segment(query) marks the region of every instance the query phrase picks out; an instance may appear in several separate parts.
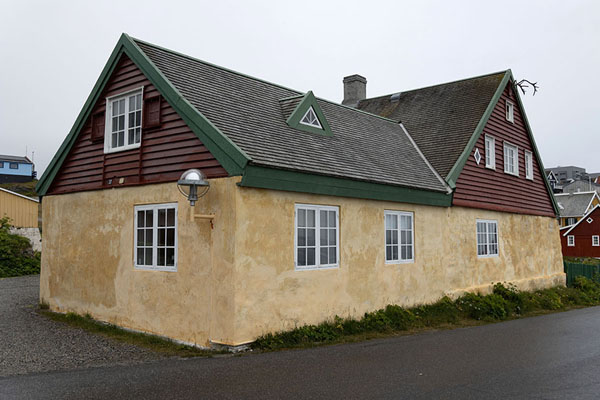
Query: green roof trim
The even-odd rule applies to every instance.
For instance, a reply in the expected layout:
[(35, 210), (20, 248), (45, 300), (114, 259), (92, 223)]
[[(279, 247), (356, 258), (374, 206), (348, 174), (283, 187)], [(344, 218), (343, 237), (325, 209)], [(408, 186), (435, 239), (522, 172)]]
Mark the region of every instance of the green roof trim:
[[(312, 133), (327, 136), (333, 136), (329, 125), (312, 91), (308, 91), (302, 100), (290, 115), (286, 122), (290, 127)], [(323, 129), (299, 123), (309, 109), (312, 107)]]
[[(482, 133), (496, 105), (500, 99), (507, 85), (514, 80), (511, 69), (506, 71), (504, 76), (481, 119), (463, 151), (446, 178), (446, 181), (453, 190), (456, 186), (456, 182), (466, 163), (474, 147)], [(519, 107), (524, 119), (527, 132), (532, 144), (533, 152), (540, 167), (546, 188), (552, 203), (556, 215), (559, 215), (559, 210), (552, 190), (544, 170), (543, 164), (524, 109), (518, 90), (515, 89), (515, 93)]]
[(245, 166), (250, 159), (248, 155), (236, 145), (186, 100), (172, 84), (128, 35), (123, 33), (108, 60), (74, 124), (71, 130), (63, 142), (36, 186), (36, 190), (40, 196), (44, 196), (52, 183), (82, 128), (114, 70), (122, 54), (126, 54), (144, 74), (219, 162), (230, 175), (241, 175)]
[(242, 187), (247, 187), (288, 191), (345, 197), (378, 200), (446, 207), (450, 207), (452, 203), (452, 194), (382, 184), (313, 174), (251, 165), (247, 165), (241, 181), (237, 184)]

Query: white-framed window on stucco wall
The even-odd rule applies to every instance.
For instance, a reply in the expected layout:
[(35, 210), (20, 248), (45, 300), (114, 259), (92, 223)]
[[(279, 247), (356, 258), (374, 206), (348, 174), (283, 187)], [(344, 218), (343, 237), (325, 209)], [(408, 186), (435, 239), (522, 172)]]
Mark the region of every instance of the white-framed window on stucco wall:
[(295, 269), (299, 270), (333, 268), (339, 267), (339, 207), (335, 206), (326, 206), (302, 204), (295, 204), (295, 238), (294, 242), (295, 254)]
[(162, 204), (140, 205), (134, 207), (134, 264), (136, 269), (154, 270), (161, 271), (177, 271), (177, 203), (171, 203), (167, 204)]
[(414, 241), (413, 212), (407, 212), (384, 210), (385, 226), (385, 246), (386, 264), (393, 264), (410, 262), (414, 262)]
[(497, 221), (493, 220), (485, 220), (477, 219), (476, 224), (477, 252), (478, 257), (491, 257), (498, 256), (498, 234)]

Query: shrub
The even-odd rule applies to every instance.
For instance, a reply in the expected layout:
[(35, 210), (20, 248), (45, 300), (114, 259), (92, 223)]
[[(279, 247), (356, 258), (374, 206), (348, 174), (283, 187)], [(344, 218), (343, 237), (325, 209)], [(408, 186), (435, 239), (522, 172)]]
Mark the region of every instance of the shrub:
[(16, 235), (10, 233), (11, 224), (8, 217), (0, 218), (0, 278), (34, 274), (40, 273), (40, 253), (33, 251), (29, 240), (20, 236)]
[(474, 319), (479, 320), (502, 320), (507, 318), (510, 314), (510, 305), (503, 297), (497, 294), (492, 294), (484, 296), (478, 294), (468, 293), (457, 300), (457, 305), (465, 314)]
[(419, 320), (422, 325), (429, 327), (438, 325), (458, 322), (460, 316), (460, 312), (456, 303), (446, 296), (433, 304), (419, 306), (414, 309), (414, 314)]

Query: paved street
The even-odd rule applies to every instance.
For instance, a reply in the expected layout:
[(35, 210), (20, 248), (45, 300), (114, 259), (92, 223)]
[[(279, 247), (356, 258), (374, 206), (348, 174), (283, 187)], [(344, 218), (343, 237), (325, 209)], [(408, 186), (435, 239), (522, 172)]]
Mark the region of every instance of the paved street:
[(107, 399), (126, 398), (160, 399), (211, 398), (258, 398), (265, 399), (288, 398), (404, 398), (427, 399), (433, 398), (492, 399), (518, 398), (525, 399), (558, 399), (562, 398), (597, 399), (600, 392), (600, 307), (591, 308), (477, 327), (377, 340), (354, 344), (322, 347), (314, 349), (207, 359), (168, 359), (133, 365), (121, 365), (57, 372), (50, 372), (0, 378), (0, 399), (22, 398), (27, 399), (50, 398), (72, 399), (89, 398)]

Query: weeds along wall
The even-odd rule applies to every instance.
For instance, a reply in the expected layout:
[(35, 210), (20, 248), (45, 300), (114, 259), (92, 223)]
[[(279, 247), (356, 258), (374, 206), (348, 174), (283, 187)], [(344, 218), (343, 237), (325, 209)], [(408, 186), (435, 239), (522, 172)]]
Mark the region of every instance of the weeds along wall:
[[(204, 347), (214, 343), (230, 345), (244, 344), (265, 333), (321, 322), (334, 316), (357, 317), (390, 304), (405, 306), (433, 302), (445, 295), (456, 296), (467, 291), (490, 291), (492, 282), (514, 282), (520, 289), (533, 289), (565, 284), (557, 221), (551, 218), (502, 213), (458, 207), (447, 208), (238, 187), (239, 177), (211, 179), (211, 190), (197, 204), (195, 213), (215, 214), (214, 229), (208, 220), (190, 220), (190, 205), (178, 191), (175, 183), (159, 184), (49, 196), (44, 197), (43, 217), (44, 225), (40, 297), (54, 311), (83, 314), (124, 327), (165, 336)], [(141, 204), (178, 203), (178, 259), (176, 272), (137, 270), (133, 264), (134, 238), (134, 207)], [(333, 269), (297, 271), (294, 265), (294, 212), (296, 204), (339, 206), (339, 266)], [(415, 262), (400, 264), (385, 264), (384, 210), (410, 211), (414, 213)], [(498, 220), (499, 257), (478, 258), (476, 247), (476, 219)]]

